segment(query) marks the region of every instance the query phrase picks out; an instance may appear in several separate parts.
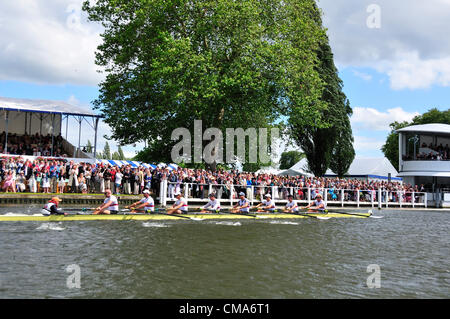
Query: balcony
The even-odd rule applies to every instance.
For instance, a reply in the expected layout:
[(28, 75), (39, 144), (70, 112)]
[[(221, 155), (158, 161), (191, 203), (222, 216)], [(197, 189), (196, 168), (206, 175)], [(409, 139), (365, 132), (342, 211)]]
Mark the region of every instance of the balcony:
[(441, 172), (450, 172), (450, 161), (427, 160), (425, 161), (403, 161), (400, 168), (400, 172), (415, 172), (417, 171), (434, 173)]

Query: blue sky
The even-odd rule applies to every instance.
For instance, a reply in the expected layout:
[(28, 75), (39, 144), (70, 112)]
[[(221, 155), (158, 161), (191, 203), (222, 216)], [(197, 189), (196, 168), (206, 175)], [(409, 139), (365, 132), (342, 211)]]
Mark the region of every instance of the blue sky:
[[(450, 27), (450, 0), (381, 0), (377, 1), (355, 0), (320, 0), (319, 5), (322, 9), (336, 64), (344, 84), (344, 90), (354, 111), (351, 121), (355, 140), (355, 148), (358, 157), (383, 157), (380, 148), (389, 132), (389, 122), (411, 120), (413, 116), (423, 113), (433, 107), (443, 110), (449, 109), (450, 97), (450, 41), (446, 41)], [(102, 78), (94, 62), (94, 51), (101, 42), (100, 36), (101, 30), (100, 26), (88, 23), (80, 9), (82, 0), (17, 0), (0, 2), (0, 96), (7, 97), (60, 100), (87, 108), (98, 95), (97, 85)], [(106, 124), (100, 126), (99, 149), (103, 148), (106, 141), (102, 136), (111, 132)], [(92, 129), (84, 124), (81, 145), (92, 139)], [(78, 130), (74, 121), (69, 132), (69, 141), (77, 144)], [(132, 156), (142, 145), (124, 147), (127, 156)], [(110, 141), (111, 148), (116, 150), (116, 142)]]

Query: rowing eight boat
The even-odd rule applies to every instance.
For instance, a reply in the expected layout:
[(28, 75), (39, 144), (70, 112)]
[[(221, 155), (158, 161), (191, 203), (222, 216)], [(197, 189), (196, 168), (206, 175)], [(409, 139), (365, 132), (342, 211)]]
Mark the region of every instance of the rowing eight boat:
[(195, 220), (204, 220), (225, 219), (229, 220), (242, 219), (255, 219), (255, 217), (267, 219), (298, 219), (325, 216), (331, 218), (366, 218), (371, 216), (371, 212), (354, 214), (350, 213), (330, 212), (326, 214), (315, 213), (301, 214), (294, 214), (274, 213), (272, 214), (264, 213), (253, 215), (235, 214), (231, 213), (209, 214), (189, 214), (179, 215), (157, 214), (128, 214), (106, 215), (78, 214), (72, 214), (67, 216), (59, 215), (46, 216), (38, 214), (34, 215), (14, 214), (0, 215), (0, 221), (6, 222), (27, 221), (88, 221), (111, 220), (123, 220), (121, 221), (132, 220), (144, 221), (153, 220), (178, 220), (182, 217)]

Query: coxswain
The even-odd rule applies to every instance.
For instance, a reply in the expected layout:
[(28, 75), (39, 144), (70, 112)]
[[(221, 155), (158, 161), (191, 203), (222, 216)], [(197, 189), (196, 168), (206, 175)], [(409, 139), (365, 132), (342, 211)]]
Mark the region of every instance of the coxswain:
[(108, 215), (113, 214), (118, 214), (119, 210), (119, 206), (117, 198), (113, 195), (110, 189), (106, 189), (104, 194), (106, 198), (105, 198), (104, 202), (101, 206), (97, 207), (93, 213), (95, 215), (100, 214), (104, 214)]
[(238, 212), (245, 213), (249, 213), (250, 207), (250, 201), (245, 197), (245, 193), (241, 192), (239, 194), (239, 200), (237, 204), (235, 205), (231, 211), (233, 213), (240, 213)]
[(315, 201), (313, 202), (309, 205), (304, 208), (309, 210), (307, 211), (309, 212), (317, 212), (324, 213), (326, 208), (326, 206), (325, 202), (324, 202), (321, 194), (317, 194), (315, 198)]
[(180, 192), (176, 192), (175, 195), (175, 196), (177, 200), (173, 205), (172, 208), (167, 211), (167, 214), (180, 214), (187, 213), (188, 209), (188, 207), (186, 199), (183, 198)]
[(203, 207), (201, 213), (209, 213), (216, 212), (220, 211), (220, 203), (213, 192), (209, 196), (209, 202), (204, 206)]
[(131, 210), (131, 212), (142, 211), (140, 212), (150, 213), (154, 212), (154, 207), (155, 207), (153, 198), (151, 197), (149, 189), (144, 189), (143, 194), (144, 198), (137, 202), (125, 207), (126, 208)]
[(63, 200), (57, 197), (52, 197), (54, 198), (50, 199), (48, 203), (46, 203), (41, 211), (42, 214), (46, 216), (55, 215), (62, 215), (67, 216), (67, 213), (65, 213), (59, 210), (58, 207), (59, 202), (60, 202)]
[(276, 208), (274, 201), (271, 199), (271, 195), (270, 194), (266, 194), (265, 196), (265, 200), (263, 201), (254, 208), (258, 209), (257, 212), (273, 212)]
[(297, 202), (293, 200), (293, 196), (294, 195), (290, 194), (288, 196), (288, 201), (285, 207), (284, 212), (287, 213), (293, 213), (298, 211), (298, 209)]

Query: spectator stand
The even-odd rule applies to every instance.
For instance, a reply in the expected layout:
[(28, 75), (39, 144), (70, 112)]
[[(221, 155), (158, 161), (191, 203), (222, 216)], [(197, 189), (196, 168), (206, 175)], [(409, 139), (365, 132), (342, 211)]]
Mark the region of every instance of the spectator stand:
[[(48, 156), (52, 157), (66, 155), (65, 157), (84, 158), (88, 158), (87, 154), (81, 151), (81, 125), (84, 120), (92, 127), (95, 133), (93, 158), (96, 156), (98, 124), (101, 117), (88, 110), (59, 101), (38, 100), (10, 98), (0, 97), (0, 112), (3, 120), (0, 120), (0, 153), (14, 155), (33, 155), (33, 151), (31, 147), (27, 142), (31, 139), (35, 138), (41, 141), (48, 138), (48, 147), (50, 150)], [(79, 125), (78, 140), (78, 147), (76, 148), (67, 141), (69, 122), (70, 117), (75, 118)], [(65, 141), (62, 137), (62, 122), (66, 121)], [(15, 143), (20, 145), (12, 145), (11, 139), (14, 135)]]

